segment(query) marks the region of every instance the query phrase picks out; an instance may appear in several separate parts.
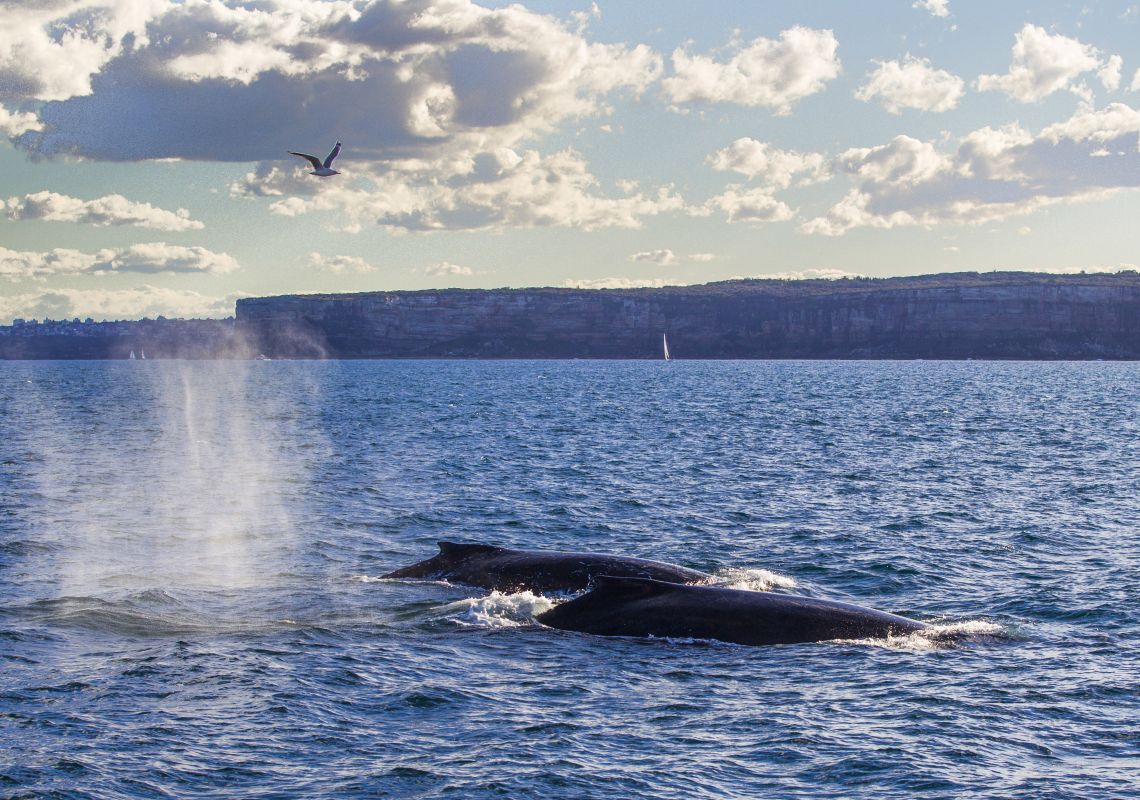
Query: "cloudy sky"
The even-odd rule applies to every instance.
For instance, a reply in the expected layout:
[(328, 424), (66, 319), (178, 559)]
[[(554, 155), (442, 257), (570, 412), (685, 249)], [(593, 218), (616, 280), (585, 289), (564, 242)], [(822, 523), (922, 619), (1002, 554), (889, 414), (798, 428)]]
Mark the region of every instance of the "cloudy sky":
[[(0, 0), (0, 323), (15, 317), (225, 316), (237, 296), (443, 287), (654, 286), (758, 276), (899, 275), (961, 270), (1032, 269), (1063, 271), (1132, 269), (1140, 259), (1140, 4), (1133, 2), (981, 2), (962, 0), (773, 3), (685, 0), (498, 3), (449, 0)], [(339, 138), (344, 144), (337, 177), (317, 178), (288, 149), (325, 155)]]

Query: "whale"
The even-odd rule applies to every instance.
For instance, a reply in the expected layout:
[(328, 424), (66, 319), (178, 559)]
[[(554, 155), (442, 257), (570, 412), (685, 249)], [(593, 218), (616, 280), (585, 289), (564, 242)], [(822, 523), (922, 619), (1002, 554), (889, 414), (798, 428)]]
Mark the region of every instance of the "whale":
[(381, 577), (393, 579), (443, 580), (501, 592), (576, 593), (590, 588), (596, 576), (637, 577), (672, 583), (690, 583), (712, 580), (712, 575), (672, 564), (644, 559), (594, 553), (530, 550), (516, 550), (485, 544), (439, 541), (439, 554), (431, 558), (391, 572)]
[(713, 640), (751, 646), (804, 643), (843, 639), (876, 639), (907, 635), (928, 627), (922, 622), (853, 604), (789, 594), (751, 591), (700, 585), (684, 585), (645, 578), (598, 575), (591, 590), (536, 616), (539, 623), (551, 628), (603, 636), (646, 637)]

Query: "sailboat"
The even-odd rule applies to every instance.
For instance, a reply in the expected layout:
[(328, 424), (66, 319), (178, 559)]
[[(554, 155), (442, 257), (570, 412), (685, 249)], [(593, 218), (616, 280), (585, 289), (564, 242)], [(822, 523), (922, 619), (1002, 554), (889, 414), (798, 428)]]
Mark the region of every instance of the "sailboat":
[(667, 335), (663, 333), (663, 350), (664, 360), (668, 361), (672, 359), (671, 358), (669, 351), (667, 339)]
[(136, 354), (134, 350), (131, 350), (129, 355), (129, 359), (131, 360), (135, 360), (137, 358)]

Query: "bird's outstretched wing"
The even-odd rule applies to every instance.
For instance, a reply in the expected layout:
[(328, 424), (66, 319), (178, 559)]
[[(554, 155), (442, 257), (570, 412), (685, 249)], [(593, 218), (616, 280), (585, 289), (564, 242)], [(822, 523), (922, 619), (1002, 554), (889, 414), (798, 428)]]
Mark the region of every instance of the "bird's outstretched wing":
[(323, 166), (318, 158), (314, 156), (298, 152), (288, 151), (289, 154), (301, 157), (309, 161), (314, 169), (319, 169)]
[(331, 164), (338, 155), (341, 149), (341, 142), (338, 141), (332, 150), (326, 158), (323, 164), (324, 168), (331, 168)]

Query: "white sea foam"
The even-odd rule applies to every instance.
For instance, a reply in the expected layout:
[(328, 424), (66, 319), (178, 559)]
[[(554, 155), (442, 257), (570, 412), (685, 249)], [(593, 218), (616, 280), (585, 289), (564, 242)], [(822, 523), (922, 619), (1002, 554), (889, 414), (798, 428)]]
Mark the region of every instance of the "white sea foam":
[(765, 569), (755, 568), (728, 568), (717, 573), (714, 577), (713, 585), (728, 588), (755, 591), (770, 591), (774, 589), (791, 589), (797, 587), (797, 582), (794, 578), (776, 573)]
[(862, 639), (840, 640), (846, 643), (865, 645), (897, 650), (918, 651), (928, 651), (944, 649), (962, 641), (990, 638), (998, 638), (1006, 636), (1006, 630), (998, 624), (977, 620), (944, 624), (932, 624), (925, 628), (906, 635)]
[(493, 590), (490, 595), (477, 598), (469, 598), (451, 603), (443, 607), (442, 612), (460, 625), (470, 627), (497, 628), (521, 627), (533, 624), (536, 616), (549, 610), (557, 604), (555, 600), (527, 591), (510, 594), (504, 594)]

